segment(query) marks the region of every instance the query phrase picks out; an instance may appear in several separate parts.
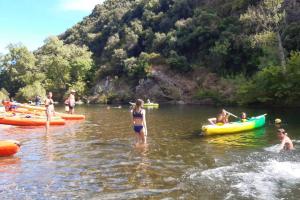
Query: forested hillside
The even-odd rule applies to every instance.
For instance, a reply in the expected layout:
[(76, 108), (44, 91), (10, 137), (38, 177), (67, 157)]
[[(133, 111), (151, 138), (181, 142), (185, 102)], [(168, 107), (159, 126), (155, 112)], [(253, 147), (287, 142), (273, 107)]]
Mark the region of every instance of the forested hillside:
[[(127, 101), (136, 97), (149, 98), (161, 101), (171, 101), (197, 103), (231, 103), (250, 104), (257, 103), (285, 105), (297, 105), (300, 97), (300, 34), (300, 2), (295, 0), (146, 0), (107, 0), (102, 4), (96, 6), (91, 14), (74, 26), (58, 37), (66, 46), (71, 45), (86, 48), (92, 52), (92, 61), (88, 61), (81, 73), (79, 79), (74, 76), (59, 83), (49, 84), (49, 76), (57, 76), (46, 70), (48, 60), (42, 59), (46, 56), (51, 57), (52, 51), (47, 51), (49, 43), (34, 53), (39, 63), (44, 60), (43, 71), (47, 71), (46, 78), (41, 80), (41, 85), (48, 89), (60, 88), (62, 92), (71, 87), (81, 87), (82, 95), (91, 102), (104, 102)], [(63, 64), (59, 62), (54, 63), (50, 60), (53, 66)], [(79, 70), (82, 65), (74, 69)]]

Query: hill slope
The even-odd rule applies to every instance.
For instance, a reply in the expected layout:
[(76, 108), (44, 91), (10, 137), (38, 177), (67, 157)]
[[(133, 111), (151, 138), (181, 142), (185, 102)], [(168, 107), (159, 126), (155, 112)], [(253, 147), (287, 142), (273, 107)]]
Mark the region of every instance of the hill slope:
[[(97, 5), (91, 14), (59, 37), (67, 44), (87, 45), (92, 52), (96, 64), (91, 71), (89, 75), (92, 100), (96, 102), (114, 101), (126, 101), (134, 97), (152, 98), (163, 101), (173, 100), (191, 102), (207, 102), (207, 97), (211, 100), (217, 100), (224, 99), (228, 102), (234, 102), (239, 101), (235, 98), (236, 86), (236, 74), (242, 74), (247, 78), (258, 72), (263, 67), (280, 65), (280, 58), (277, 54), (277, 42), (268, 42), (277, 30), (287, 58), (291, 51), (299, 51), (300, 47), (299, 31), (300, 27), (299, 1), (291, 0), (283, 1), (280, 8), (275, 13), (269, 12), (267, 1), (251, 0), (151, 0), (147, 1), (135, 0), (107, 0), (101, 5)], [(257, 20), (253, 20), (251, 25), (240, 19), (250, 13), (249, 9), (256, 11), (262, 11), (261, 15), (276, 16), (284, 11), (288, 14), (275, 25), (275, 19), (265, 26)], [(260, 39), (261, 45), (253, 44), (253, 39)], [(272, 33), (267, 36), (260, 33)], [(231, 76), (230, 79), (219, 78)], [(276, 30), (272, 24), (280, 28)], [(206, 75), (213, 80), (207, 80)]]

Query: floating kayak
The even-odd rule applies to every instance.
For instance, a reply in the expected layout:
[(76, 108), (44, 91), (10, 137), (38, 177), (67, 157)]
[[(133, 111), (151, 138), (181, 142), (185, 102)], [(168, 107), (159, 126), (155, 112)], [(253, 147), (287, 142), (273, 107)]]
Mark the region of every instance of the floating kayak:
[(74, 114), (70, 114), (64, 113), (55, 112), (55, 115), (60, 117), (66, 120), (81, 120), (85, 119), (85, 115)]
[(26, 104), (18, 103), (13, 104), (15, 105), (19, 108), (23, 108), (33, 111), (33, 110), (40, 111), (44, 111), (47, 109), (43, 106), (33, 106)]
[[(46, 125), (46, 118), (29, 118), (17, 116), (7, 117), (9, 116), (1, 116), (0, 119), (0, 124), (12, 125), (21, 126), (42, 126)], [(63, 119), (55, 118), (50, 121), (50, 125), (63, 125), (65, 124), (65, 120)]]
[[(66, 120), (81, 120), (85, 119), (85, 115), (74, 114), (70, 114), (66, 113), (55, 112), (55, 115), (62, 118)], [(30, 110), (23, 108), (18, 108), (13, 112), (27, 114), (31, 114), (39, 116), (45, 116), (45, 111), (34, 110)]]
[(158, 109), (159, 105), (158, 103), (157, 103), (144, 103), (143, 107), (157, 107)]
[(29, 110), (33, 110), (36, 111), (34, 110), (39, 111), (44, 111), (47, 109), (45, 107), (37, 106), (33, 106), (26, 104), (14, 104), (20, 108), (24, 108)]
[(0, 156), (11, 156), (17, 153), (20, 149), (20, 143), (18, 141), (12, 140), (3, 140), (1, 141), (0, 142)]
[(265, 123), (265, 115), (259, 115), (261, 116), (253, 117), (244, 122), (235, 122), (219, 125), (206, 125), (202, 126), (202, 130), (204, 135), (209, 135), (226, 134), (240, 132), (246, 131), (262, 127)]

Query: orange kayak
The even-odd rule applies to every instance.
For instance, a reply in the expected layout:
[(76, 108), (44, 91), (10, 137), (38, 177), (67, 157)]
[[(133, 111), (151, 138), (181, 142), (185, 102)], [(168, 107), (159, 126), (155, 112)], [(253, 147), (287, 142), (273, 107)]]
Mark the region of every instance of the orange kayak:
[[(46, 118), (30, 118), (15, 116), (10, 117), (6, 116), (4, 117), (0, 117), (0, 124), (14, 125), (19, 126), (42, 126), (46, 125)], [(65, 120), (63, 119), (53, 119), (50, 121), (50, 125), (63, 125), (65, 124)]]
[(1, 141), (0, 142), (0, 156), (11, 156), (17, 153), (20, 149), (20, 143), (18, 141), (12, 140), (3, 140)]
[[(85, 119), (85, 115), (74, 114), (70, 114), (66, 113), (55, 112), (55, 115), (60, 117), (66, 120), (81, 120)], [(28, 114), (32, 114), (40, 116), (45, 116), (45, 111), (34, 110), (30, 110), (23, 108), (18, 108), (14, 110), (14, 112), (19, 113)]]
[(39, 111), (44, 111), (47, 109), (45, 107), (37, 106), (33, 106), (25, 104), (18, 104), (16, 105), (20, 108), (24, 108), (29, 110), (33, 110), (36, 111), (34, 110)]
[(55, 112), (55, 115), (60, 117), (66, 120), (81, 120), (85, 119), (85, 115), (74, 114), (70, 114), (64, 113)]

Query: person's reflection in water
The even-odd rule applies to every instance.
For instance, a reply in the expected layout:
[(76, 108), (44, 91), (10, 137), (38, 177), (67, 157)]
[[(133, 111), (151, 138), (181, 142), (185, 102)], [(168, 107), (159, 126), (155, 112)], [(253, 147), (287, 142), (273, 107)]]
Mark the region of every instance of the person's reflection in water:
[(46, 156), (49, 161), (53, 161), (53, 144), (52, 133), (50, 132), (50, 128), (46, 128), (45, 140), (46, 148)]
[(133, 169), (132, 173), (132, 177), (129, 177), (129, 181), (131, 185), (136, 187), (137, 188), (143, 188), (148, 189), (148, 186), (151, 186), (152, 178), (150, 175), (152, 174), (150, 173), (149, 173), (151, 162), (149, 158), (148, 159), (149, 150), (149, 146), (147, 145), (143, 145), (145, 146), (139, 146), (135, 148), (134, 147), (135, 160), (137, 160), (139, 161), (136, 167), (131, 168)]

